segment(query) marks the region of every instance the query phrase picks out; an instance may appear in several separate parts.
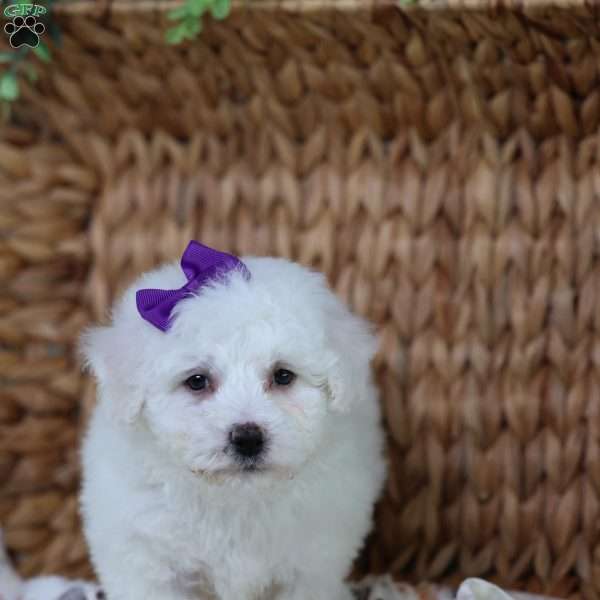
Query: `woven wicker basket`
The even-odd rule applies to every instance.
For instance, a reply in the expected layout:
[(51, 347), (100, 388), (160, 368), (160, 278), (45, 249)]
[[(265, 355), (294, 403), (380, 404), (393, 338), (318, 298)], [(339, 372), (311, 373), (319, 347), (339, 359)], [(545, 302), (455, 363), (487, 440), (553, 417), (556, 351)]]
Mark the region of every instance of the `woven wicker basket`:
[(250, 0), (223, 22), (208, 22), (198, 41), (171, 48), (164, 43), (166, 2), (62, 3), (55, 9), (64, 40), (34, 86), (23, 83), (23, 98), (0, 134), (0, 517), (21, 572), (91, 575), (77, 514), (78, 439), (93, 399), (92, 385), (81, 373), (72, 349), (84, 324), (105, 318), (111, 301), (136, 273), (179, 255), (191, 238), (232, 252), (282, 255), (323, 270), (351, 307), (377, 324), (382, 345), (376, 362), (389, 438), (391, 472), (385, 495), (377, 510), (376, 528), (355, 573), (391, 571), (398, 579), (448, 581), (468, 574), (488, 577), (512, 587), (568, 596), (600, 597), (600, 8), (581, 2), (490, 7), (433, 1), (401, 8), (390, 3)]

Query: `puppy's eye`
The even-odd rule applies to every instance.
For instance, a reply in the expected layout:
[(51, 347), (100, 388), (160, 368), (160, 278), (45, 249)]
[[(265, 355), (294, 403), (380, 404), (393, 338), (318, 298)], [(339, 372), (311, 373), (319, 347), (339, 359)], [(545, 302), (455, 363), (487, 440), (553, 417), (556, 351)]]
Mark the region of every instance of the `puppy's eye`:
[(208, 388), (210, 384), (210, 381), (207, 375), (201, 374), (196, 374), (191, 376), (186, 379), (184, 383), (187, 388), (195, 392), (202, 391)]
[(297, 376), (293, 372), (287, 369), (280, 368), (276, 370), (273, 374), (273, 382), (277, 385), (282, 386), (286, 386), (291, 384)]

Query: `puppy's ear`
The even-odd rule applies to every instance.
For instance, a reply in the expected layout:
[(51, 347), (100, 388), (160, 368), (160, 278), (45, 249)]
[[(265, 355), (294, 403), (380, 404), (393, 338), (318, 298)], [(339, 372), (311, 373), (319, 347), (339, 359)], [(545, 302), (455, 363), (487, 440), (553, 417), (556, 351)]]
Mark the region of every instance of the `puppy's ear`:
[(134, 364), (135, 340), (129, 339), (114, 326), (90, 328), (84, 331), (80, 338), (79, 351), (85, 367), (91, 371), (98, 381), (101, 400), (109, 404), (112, 412), (116, 417), (126, 422), (131, 423), (135, 420), (141, 409), (143, 401), (143, 392), (134, 385), (133, 380), (136, 369)]
[(78, 349), (84, 368), (92, 373), (100, 383), (104, 382), (108, 376), (108, 370), (109, 354), (108, 347), (110, 343), (110, 327), (90, 327), (83, 331), (80, 337)]
[(359, 402), (368, 394), (372, 382), (371, 367), (371, 361), (377, 349), (377, 341), (368, 322), (353, 314), (337, 297), (333, 297), (328, 309), (327, 322), (329, 343), (335, 355), (335, 359), (328, 376), (328, 386), (332, 400), (332, 408), (340, 412), (348, 412), (354, 403)]

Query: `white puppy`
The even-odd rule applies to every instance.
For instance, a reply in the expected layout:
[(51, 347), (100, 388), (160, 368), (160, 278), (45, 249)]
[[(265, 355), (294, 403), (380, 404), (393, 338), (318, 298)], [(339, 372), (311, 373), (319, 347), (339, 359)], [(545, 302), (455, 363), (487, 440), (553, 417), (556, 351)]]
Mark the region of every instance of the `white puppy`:
[(284, 259), (243, 258), (251, 278), (236, 268), (175, 305), (167, 332), (142, 319), (136, 307), (136, 290), (143, 288), (179, 289), (187, 281), (178, 264), (170, 264), (142, 276), (124, 295), (114, 309), (112, 326), (90, 330), (83, 337), (83, 352), (99, 382), (99, 398), (83, 448), (84, 478), (82, 500), (84, 527), (96, 569), (109, 600), (177, 600), (216, 598), (220, 600), (348, 600), (353, 596), (344, 581), (371, 525), (373, 506), (384, 481), (383, 437), (377, 396), (368, 366), (377, 345), (366, 324), (352, 314), (327, 287), (324, 278)]

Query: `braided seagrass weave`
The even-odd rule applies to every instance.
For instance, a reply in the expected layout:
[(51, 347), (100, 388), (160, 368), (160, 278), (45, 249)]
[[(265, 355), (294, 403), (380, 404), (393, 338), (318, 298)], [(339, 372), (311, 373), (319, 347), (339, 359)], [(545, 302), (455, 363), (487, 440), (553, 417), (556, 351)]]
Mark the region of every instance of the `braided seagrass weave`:
[(388, 571), (409, 580), (455, 581), (464, 576), (487, 576), (509, 587), (593, 599), (600, 595), (600, 8), (591, 2), (477, 3), (431, 1), (401, 9), (392, 3), (258, 1), (240, 4), (224, 22), (207, 21), (199, 40), (172, 48), (164, 43), (166, 3), (79, 2), (57, 6), (63, 41), (35, 85), (23, 83), (23, 97), (0, 135), (0, 521), (21, 572), (90, 575), (77, 514), (77, 444), (93, 395), (90, 381), (80, 373), (74, 349), (79, 330), (91, 320), (105, 320), (110, 303), (134, 275), (166, 259), (177, 258), (192, 237), (229, 252), (284, 255), (321, 269), (354, 309), (377, 324), (382, 344), (375, 364), (389, 436), (390, 477), (366, 551), (357, 564), (357, 574)]

